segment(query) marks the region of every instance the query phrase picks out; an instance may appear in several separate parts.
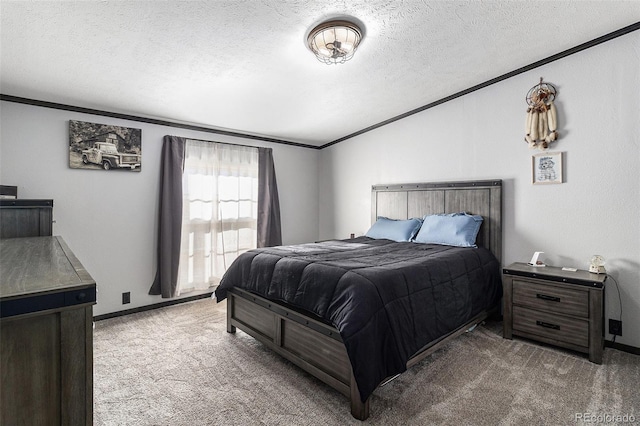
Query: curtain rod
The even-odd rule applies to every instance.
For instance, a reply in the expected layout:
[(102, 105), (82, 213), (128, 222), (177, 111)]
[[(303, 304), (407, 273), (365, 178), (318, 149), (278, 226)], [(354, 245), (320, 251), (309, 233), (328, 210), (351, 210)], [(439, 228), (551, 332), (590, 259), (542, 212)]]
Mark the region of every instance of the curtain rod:
[(183, 138), (186, 140), (200, 141), (201, 142), (214, 143), (228, 145), (243, 147), (256, 148), (258, 148), (273, 149), (271, 148), (256, 146), (241, 144), (232, 143), (226, 142), (222, 142), (210, 140), (186, 137), (174, 135), (169, 135), (167, 136)]

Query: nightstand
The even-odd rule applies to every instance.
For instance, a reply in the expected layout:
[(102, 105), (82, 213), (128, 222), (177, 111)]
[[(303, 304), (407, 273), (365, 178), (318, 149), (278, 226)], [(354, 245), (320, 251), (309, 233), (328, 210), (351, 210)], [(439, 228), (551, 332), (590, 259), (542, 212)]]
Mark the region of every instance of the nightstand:
[(587, 353), (591, 362), (602, 364), (604, 340), (603, 336), (604, 286), (607, 274), (594, 274), (581, 270), (573, 272), (550, 266), (534, 267), (524, 263), (514, 263), (503, 269), (503, 326), (504, 338), (510, 339), (515, 335), (581, 352)]

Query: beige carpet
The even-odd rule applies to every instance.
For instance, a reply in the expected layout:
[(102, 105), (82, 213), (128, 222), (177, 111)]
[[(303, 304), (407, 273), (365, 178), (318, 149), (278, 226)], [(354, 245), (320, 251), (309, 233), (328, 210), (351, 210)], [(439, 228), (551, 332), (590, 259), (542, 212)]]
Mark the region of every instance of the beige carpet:
[[(233, 335), (226, 333), (226, 305), (204, 300), (96, 322), (94, 342), (94, 424), (99, 425), (336, 425), (363, 424), (350, 416), (348, 399), (297, 368), (240, 331)], [(640, 356), (606, 348), (602, 365), (593, 364), (581, 355), (520, 340), (504, 340), (501, 336), (501, 323), (490, 322), (470, 333), (466, 333), (386, 386), (375, 391), (371, 401), (370, 417), (364, 424), (381, 425), (530, 425), (583, 424), (575, 415), (608, 416), (632, 416), (640, 424)]]

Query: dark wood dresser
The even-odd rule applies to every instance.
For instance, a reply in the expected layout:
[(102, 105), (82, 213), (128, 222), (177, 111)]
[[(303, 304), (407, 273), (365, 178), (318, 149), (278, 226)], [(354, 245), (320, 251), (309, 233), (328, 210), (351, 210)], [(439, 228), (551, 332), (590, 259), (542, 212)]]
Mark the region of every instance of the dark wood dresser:
[(510, 339), (515, 335), (589, 354), (590, 361), (598, 364), (602, 363), (604, 340), (603, 336), (604, 286), (607, 274), (595, 274), (580, 270), (574, 272), (551, 266), (534, 267), (524, 263), (514, 263), (503, 269), (503, 324), (504, 338)]
[(96, 301), (96, 283), (60, 237), (35, 237), (0, 239), (0, 337), (1, 341), (0, 356), (1, 385), (0, 400), (0, 425), (91, 425), (93, 421), (93, 353), (92, 306)]

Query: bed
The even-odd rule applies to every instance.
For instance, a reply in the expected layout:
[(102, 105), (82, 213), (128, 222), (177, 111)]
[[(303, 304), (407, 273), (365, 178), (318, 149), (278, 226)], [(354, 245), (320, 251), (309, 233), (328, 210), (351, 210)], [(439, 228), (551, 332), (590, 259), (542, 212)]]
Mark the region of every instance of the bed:
[(230, 267), (215, 293), (218, 302), (227, 299), (227, 332), (234, 333), (238, 327), (295, 364), (350, 398), (352, 416), (361, 420), (368, 418), (370, 396), (377, 388), (420, 361), (450, 340), (482, 321), (498, 308), (502, 293), (500, 272), (502, 183), (499, 179), (486, 181), (444, 182), (413, 184), (377, 185), (372, 187), (372, 224), (380, 217), (403, 219), (448, 213), (466, 212), (484, 218), (476, 239), (477, 248), (466, 248), (364, 237), (253, 250), (241, 255)]

